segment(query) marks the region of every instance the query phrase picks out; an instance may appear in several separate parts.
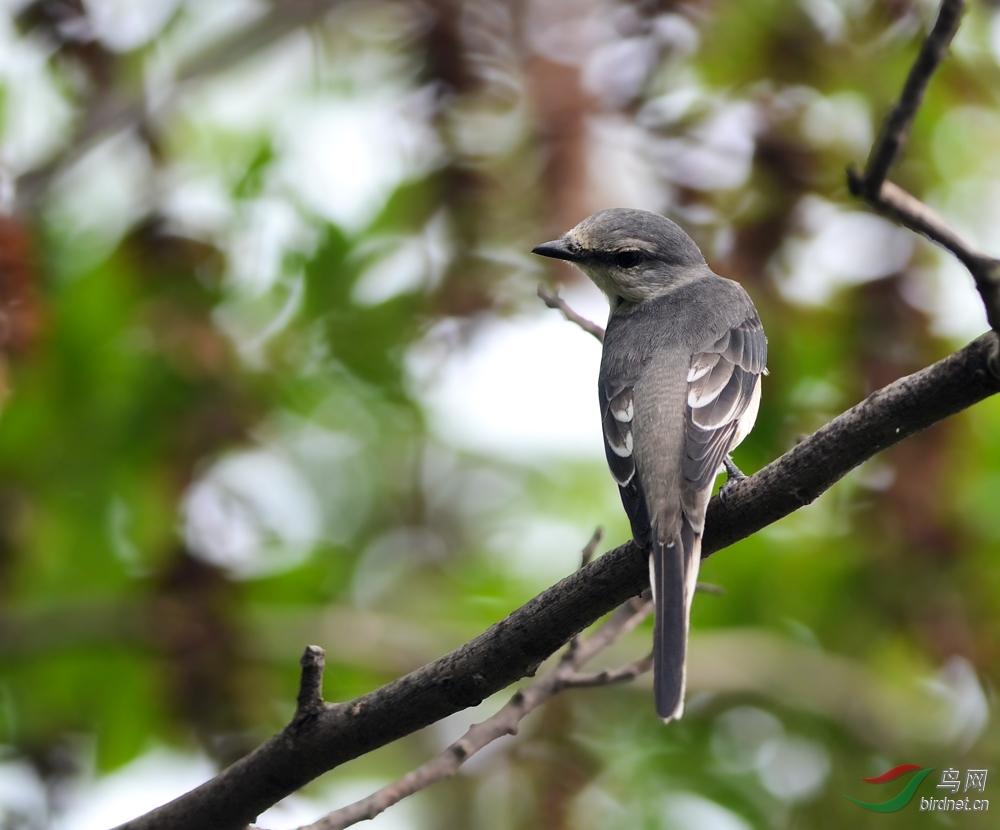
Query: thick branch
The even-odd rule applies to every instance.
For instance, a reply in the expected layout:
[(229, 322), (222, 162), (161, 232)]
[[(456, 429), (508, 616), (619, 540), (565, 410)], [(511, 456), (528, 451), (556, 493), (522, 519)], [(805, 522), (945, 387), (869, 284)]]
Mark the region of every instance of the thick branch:
[[(157, 830), (184, 826), (189, 830), (240, 830), (264, 810), (328, 770), (469, 707), (535, 671), (539, 664), (577, 633), (648, 586), (647, 553), (631, 541), (607, 553), (527, 603), (475, 639), (433, 663), (347, 704), (327, 705), (309, 724), (295, 722), (212, 780), (176, 800), (122, 826), (131, 830)], [(858, 464), (919, 431), (1000, 391), (998, 336), (990, 332), (944, 360), (879, 390), (756, 474), (730, 488), (724, 508), (715, 497), (709, 507), (703, 555), (708, 556), (809, 503)]]
[(709, 504), (703, 558), (769, 525), (812, 501), (839, 479), (877, 453), (991, 395), (1000, 392), (1000, 341), (993, 331), (978, 338), (963, 349), (926, 368), (886, 386), (836, 418), (750, 478), (734, 484), (727, 492), (725, 507), (717, 497)]

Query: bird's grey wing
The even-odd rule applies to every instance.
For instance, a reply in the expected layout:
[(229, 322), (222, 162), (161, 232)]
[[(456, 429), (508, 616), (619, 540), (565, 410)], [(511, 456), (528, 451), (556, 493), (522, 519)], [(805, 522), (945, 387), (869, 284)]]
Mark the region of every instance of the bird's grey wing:
[(598, 384), (604, 440), (607, 462), (612, 475), (619, 487), (624, 508), (630, 521), (634, 537), (640, 544), (645, 543), (649, 535), (649, 520), (645, 498), (636, 469), (634, 454), (633, 427), (634, 415), (633, 384), (623, 379), (609, 379), (601, 377)]
[(708, 343), (693, 354), (688, 375), (688, 401), (684, 477), (696, 491), (710, 488), (725, 457), (733, 446), (738, 433), (745, 433), (752, 424), (744, 424), (742, 420), (755, 418), (759, 392), (758, 385), (766, 363), (766, 339), (757, 313), (751, 306), (743, 320), (725, 331), (713, 342)]

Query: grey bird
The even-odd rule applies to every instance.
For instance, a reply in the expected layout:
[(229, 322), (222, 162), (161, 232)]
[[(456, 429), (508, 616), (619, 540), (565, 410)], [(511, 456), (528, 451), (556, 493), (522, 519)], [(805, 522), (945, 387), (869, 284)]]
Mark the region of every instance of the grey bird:
[(658, 214), (615, 207), (595, 213), (555, 241), (536, 246), (533, 253), (574, 263), (604, 292), (610, 302), (598, 387), (607, 463), (616, 482), (637, 544), (650, 547), (650, 577), (655, 604), (654, 648), (654, 691), (657, 714), (666, 723), (683, 715), (686, 656), (690, 611), (697, 581), (706, 510), (717, 474), (724, 465), (732, 478), (742, 476), (727, 455), (750, 432), (759, 410), (761, 377), (766, 371), (766, 340), (757, 311), (745, 290), (737, 283), (712, 273), (696, 243), (676, 224)]

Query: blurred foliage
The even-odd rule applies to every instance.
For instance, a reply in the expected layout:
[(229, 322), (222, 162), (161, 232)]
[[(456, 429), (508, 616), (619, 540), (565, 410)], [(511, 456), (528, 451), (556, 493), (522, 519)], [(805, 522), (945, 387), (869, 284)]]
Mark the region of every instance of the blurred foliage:
[[(474, 449), (456, 438), (435, 397), (441, 380), (502, 321), (552, 320), (533, 296), (544, 267), (525, 252), (612, 203), (664, 211), (690, 229), (718, 272), (742, 281), (756, 300), (772, 346), (761, 418), (736, 460), (753, 471), (872, 390), (939, 358), (986, 325), (966, 274), (934, 250), (850, 203), (842, 170), (862, 161), (934, 15), (932, 4), (895, 0), (724, 2), (455, 2), (134, 3), (33, 0), (0, 11), (0, 295), (0, 778), (35, 781), (37, 799), (0, 784), (0, 827), (40, 827), (61, 813), (72, 823), (75, 789), (165, 744), (227, 764), (281, 727), (293, 709), (301, 648), (315, 642), (327, 649), (326, 698), (340, 701), (364, 693), (460, 645), (568, 571), (596, 523), (609, 527), (608, 545), (624, 540), (628, 528), (600, 455)], [(990, 400), (874, 459), (808, 508), (709, 560), (703, 577), (727, 590), (695, 603), (689, 714), (666, 730), (654, 720), (648, 678), (626, 687), (574, 692), (554, 701), (467, 771), (384, 816), (386, 827), (789, 827), (912, 827), (916, 801), (896, 815), (866, 813), (842, 797), (890, 798), (858, 780), (899, 764), (990, 770), (985, 797), (998, 787), (1000, 734), (992, 716), (1000, 672), (1000, 401)], [(987, 250), (1000, 250), (999, 20), (989, 4), (975, 4), (930, 90), (894, 179), (941, 211)], [(308, 790), (362, 793), (426, 760), (502, 697), (333, 772)], [(554, 437), (549, 401), (497, 376), (510, 392), (504, 418)], [(628, 661), (648, 649), (648, 628), (617, 645), (607, 662)], [(562, 368), (541, 354), (515, 371), (556, 377)], [(954, 815), (953, 826), (985, 828), (987, 815)], [(467, 411), (453, 394), (442, 408)]]

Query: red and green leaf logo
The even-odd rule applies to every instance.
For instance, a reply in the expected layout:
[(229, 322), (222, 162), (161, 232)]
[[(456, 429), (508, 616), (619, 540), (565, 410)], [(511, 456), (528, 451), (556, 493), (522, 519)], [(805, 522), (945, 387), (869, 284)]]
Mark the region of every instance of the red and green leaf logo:
[(912, 798), (922, 781), (932, 772), (935, 768), (923, 768), (919, 765), (913, 764), (902, 764), (891, 769), (879, 776), (871, 778), (861, 778), (864, 782), (872, 784), (881, 784), (893, 781), (912, 771), (919, 771), (899, 794), (887, 801), (876, 803), (869, 803), (858, 800), (845, 795), (848, 800), (867, 810), (883, 813), (893, 812), (902, 809)]

